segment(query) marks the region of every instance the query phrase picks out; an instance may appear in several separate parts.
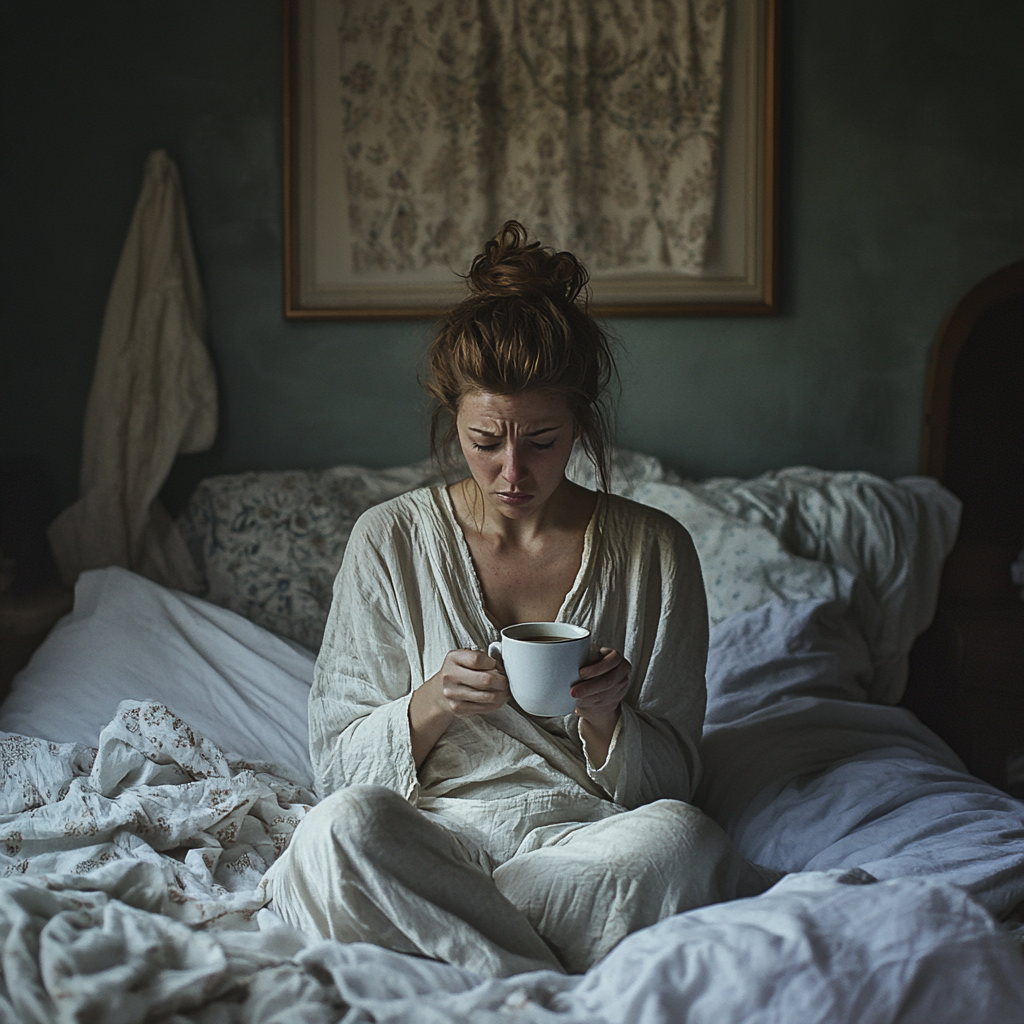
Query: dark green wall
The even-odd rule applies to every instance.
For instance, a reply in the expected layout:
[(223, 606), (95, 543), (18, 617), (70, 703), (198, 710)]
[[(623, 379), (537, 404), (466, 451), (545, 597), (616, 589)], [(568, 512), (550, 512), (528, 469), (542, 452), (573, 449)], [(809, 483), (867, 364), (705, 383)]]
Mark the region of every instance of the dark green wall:
[[(223, 410), (220, 438), (211, 452), (180, 461), (170, 491), (179, 498), (200, 475), (251, 468), (398, 463), (425, 455), (422, 410), (414, 373), (430, 327), (424, 323), (291, 324), (280, 316), (280, 8), (273, 0), (32, 2), (2, 2), (2, 340), (0, 455), (39, 456), (51, 470), (63, 503), (75, 494), (81, 425), (106, 296), (135, 201), (146, 152), (164, 146), (181, 166), (210, 312), (210, 344), (220, 376)], [(1020, 256), (1024, 247), (1024, 94), (1022, 68), (1024, 5), (1017, 0), (863, 0), (859, 4), (784, 0), (784, 92), (783, 313), (774, 319), (643, 319), (614, 321), (625, 351), (621, 441), (659, 455), (689, 475), (746, 474), (793, 463), (866, 468), (889, 476), (915, 471), (927, 350), (945, 310), (977, 279)]]

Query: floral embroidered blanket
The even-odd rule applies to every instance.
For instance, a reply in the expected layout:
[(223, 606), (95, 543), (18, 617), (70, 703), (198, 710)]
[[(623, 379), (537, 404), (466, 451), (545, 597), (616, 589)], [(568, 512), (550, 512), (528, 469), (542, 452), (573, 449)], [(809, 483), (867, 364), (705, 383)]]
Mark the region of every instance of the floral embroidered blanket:
[(262, 875), (285, 848), (295, 828), (315, 799), (312, 793), (276, 775), (273, 765), (228, 761), (223, 753), (160, 703), (124, 700), (99, 738), (98, 749), (0, 733), (0, 876), (44, 881), (50, 888), (77, 888), (85, 876), (122, 877), (118, 863), (148, 864), (147, 880), (161, 880), (164, 891), (152, 908), (185, 923), (254, 928), (251, 918), (267, 901), (256, 891)]
[(320, 941), (301, 935), (265, 909), (259, 878), (283, 849), (314, 797), (264, 764), (233, 761), (181, 719), (155, 702), (123, 701), (94, 748), (0, 733), (0, 1021), (199, 1024), (355, 1024), (414, 1021), (418, 1024), (669, 1024), (673, 1022), (826, 1020), (840, 1022), (1008, 1020), (1024, 1000), (1024, 968), (1018, 947), (979, 904), (954, 885), (914, 877), (877, 882), (862, 871), (820, 871), (789, 875), (762, 897), (693, 910), (632, 935), (584, 976), (544, 972), (490, 981), (455, 967), (409, 957), (368, 945)]

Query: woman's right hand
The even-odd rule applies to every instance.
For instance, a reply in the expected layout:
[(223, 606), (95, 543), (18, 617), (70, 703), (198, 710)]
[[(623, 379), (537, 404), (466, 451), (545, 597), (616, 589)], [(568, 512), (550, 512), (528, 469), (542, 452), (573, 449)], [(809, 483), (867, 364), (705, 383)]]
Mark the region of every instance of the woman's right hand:
[(493, 712), (505, 704), (510, 696), (508, 680), (498, 663), (484, 652), (475, 650), (462, 649), (450, 651), (446, 656), (439, 671), (423, 686), (434, 689), (434, 697), (439, 705), (456, 717), (466, 717)]
[(461, 649), (448, 652), (439, 671), (414, 691), (409, 706), (409, 718), (413, 757), (418, 769), (454, 717), (467, 717), (494, 712), (508, 701), (510, 694), (507, 678), (495, 660), (482, 651)]

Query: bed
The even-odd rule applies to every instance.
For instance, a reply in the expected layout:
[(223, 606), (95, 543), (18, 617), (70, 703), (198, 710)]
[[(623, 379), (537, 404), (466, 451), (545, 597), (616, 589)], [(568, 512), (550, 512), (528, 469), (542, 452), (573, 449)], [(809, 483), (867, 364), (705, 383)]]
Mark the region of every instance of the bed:
[[(315, 800), (306, 741), (306, 701), (335, 573), (352, 525), (363, 509), (438, 478), (429, 463), (374, 471), (346, 465), (319, 472), (241, 474), (203, 481), (178, 522), (208, 588), (203, 598), (169, 590), (118, 567), (83, 573), (73, 607), (19, 674), (0, 712), (0, 1019), (16, 1021), (593, 1022), (658, 1024), (683, 1021), (1000, 1022), (1024, 1020), (1024, 803), (970, 775), (956, 753), (899, 703), (906, 683), (908, 653), (934, 615), (942, 565), (956, 538), (961, 503), (935, 481), (793, 468), (749, 480), (683, 481), (653, 458), (619, 450), (614, 459), (613, 490), (666, 511), (690, 528), (701, 556), (712, 624), (699, 805), (723, 826), (744, 855), (787, 874), (764, 895), (684, 913), (631, 936), (585, 976), (537, 973), (498, 981), (371, 946), (316, 940), (288, 927), (268, 909), (260, 880)], [(578, 480), (592, 482), (582, 460), (570, 467)]]

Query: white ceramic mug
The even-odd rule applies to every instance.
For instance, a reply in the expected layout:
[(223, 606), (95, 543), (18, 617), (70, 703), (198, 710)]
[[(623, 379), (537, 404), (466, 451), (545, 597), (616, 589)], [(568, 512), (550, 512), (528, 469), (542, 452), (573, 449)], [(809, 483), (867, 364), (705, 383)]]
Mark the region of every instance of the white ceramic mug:
[(576, 702), (570, 693), (571, 686), (579, 680), (579, 668), (589, 660), (590, 631), (567, 623), (534, 622), (516, 624), (501, 630), (501, 641), (489, 644), (488, 655), (503, 662), (512, 695), (523, 710), (532, 715), (547, 717), (565, 716), (575, 711)]

